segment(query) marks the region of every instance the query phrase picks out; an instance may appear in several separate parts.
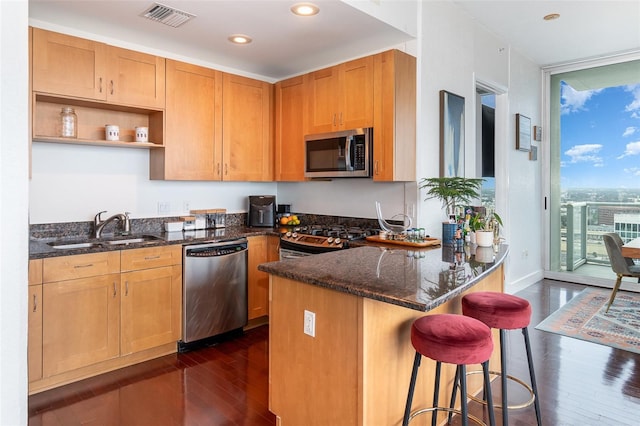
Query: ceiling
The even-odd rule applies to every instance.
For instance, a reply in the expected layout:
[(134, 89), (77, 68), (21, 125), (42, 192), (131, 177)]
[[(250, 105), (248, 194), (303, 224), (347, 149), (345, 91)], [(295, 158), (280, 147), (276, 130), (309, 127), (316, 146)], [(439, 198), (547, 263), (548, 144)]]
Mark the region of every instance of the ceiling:
[[(106, 42), (125, 40), (130, 44), (173, 53), (175, 58), (214, 64), (275, 81), (357, 57), (394, 47), (413, 39), (411, 35), (358, 10), (344, 2), (335, 0), (313, 0), (320, 8), (320, 13), (312, 17), (295, 17), (289, 10), (296, 0), (159, 0), (163, 4), (194, 14), (195, 18), (176, 29), (141, 17), (141, 13), (153, 4), (153, 0), (70, 0), (29, 0), (29, 16), (32, 24), (53, 29), (71, 28), (79, 35), (97, 35)], [(640, 50), (640, 0), (618, 1), (614, 0), (496, 1), (474, 0), (450, 0), (486, 29), (541, 66), (563, 63), (618, 53)], [(245, 33), (253, 38), (252, 44), (241, 46), (233, 45), (226, 40), (233, 33)], [(382, 0), (398, 9), (416, 2), (403, 0)], [(380, 0), (350, 0), (368, 8), (380, 6)], [(559, 12), (560, 19), (544, 22), (543, 15)]]

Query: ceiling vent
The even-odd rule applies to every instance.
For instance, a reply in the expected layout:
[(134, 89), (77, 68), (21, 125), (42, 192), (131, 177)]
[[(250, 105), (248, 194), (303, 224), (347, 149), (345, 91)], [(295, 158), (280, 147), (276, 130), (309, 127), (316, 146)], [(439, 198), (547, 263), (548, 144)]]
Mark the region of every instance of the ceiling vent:
[(158, 3), (153, 3), (148, 9), (141, 13), (141, 16), (154, 21), (176, 28), (195, 17), (195, 15)]

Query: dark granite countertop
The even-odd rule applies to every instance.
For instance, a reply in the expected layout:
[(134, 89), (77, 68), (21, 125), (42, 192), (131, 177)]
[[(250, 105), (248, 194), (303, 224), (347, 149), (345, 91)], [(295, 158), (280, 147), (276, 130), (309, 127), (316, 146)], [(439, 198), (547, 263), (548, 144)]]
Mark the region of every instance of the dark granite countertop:
[[(166, 245), (199, 243), (228, 240), (255, 235), (279, 235), (278, 228), (255, 228), (243, 226), (235, 226), (223, 228), (190, 231), (166, 232), (147, 232), (116, 237), (106, 235), (101, 239), (75, 237), (53, 238), (30, 238), (29, 253), (30, 259), (36, 259), (52, 257), (132, 249), (146, 247), (166, 246)], [(53, 241), (70, 243), (75, 242), (99, 242), (111, 238), (125, 239), (139, 237), (143, 235), (148, 235), (158, 238), (153, 240), (140, 243), (113, 245), (103, 244), (89, 248), (57, 249), (48, 244)]]
[(416, 250), (410, 250), (388, 247), (376, 247), (365, 245), (337, 252), (333, 252), (261, 264), (257, 269), (282, 277), (335, 290), (346, 293), (394, 304), (419, 311), (429, 311), (453, 298), (480, 281), (504, 262), (508, 252), (508, 245), (502, 244), (495, 253), (493, 248), (477, 248), (473, 245), (465, 245), (458, 251), (448, 246)]

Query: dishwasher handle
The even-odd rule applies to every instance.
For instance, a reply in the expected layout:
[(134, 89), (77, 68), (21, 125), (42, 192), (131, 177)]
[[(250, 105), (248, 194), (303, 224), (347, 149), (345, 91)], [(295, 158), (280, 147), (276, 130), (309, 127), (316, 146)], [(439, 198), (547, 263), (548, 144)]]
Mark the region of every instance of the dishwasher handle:
[(185, 257), (216, 257), (232, 255), (246, 251), (248, 248), (246, 239), (242, 240), (229, 241), (216, 243), (192, 245), (185, 247)]

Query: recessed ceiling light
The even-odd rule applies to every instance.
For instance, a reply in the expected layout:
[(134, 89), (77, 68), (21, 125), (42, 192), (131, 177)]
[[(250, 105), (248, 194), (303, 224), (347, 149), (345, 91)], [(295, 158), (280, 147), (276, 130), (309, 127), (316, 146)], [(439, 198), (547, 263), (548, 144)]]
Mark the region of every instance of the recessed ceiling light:
[(310, 3), (296, 3), (291, 8), (292, 13), (299, 16), (309, 16), (316, 15), (319, 11), (319, 7), (314, 4)]
[(556, 13), (552, 13), (547, 15), (546, 15), (542, 18), (546, 21), (549, 21), (557, 19), (560, 17), (560, 14)]
[(252, 38), (246, 35), (242, 34), (233, 34), (228, 37), (229, 41), (236, 44), (248, 44), (252, 42)]

